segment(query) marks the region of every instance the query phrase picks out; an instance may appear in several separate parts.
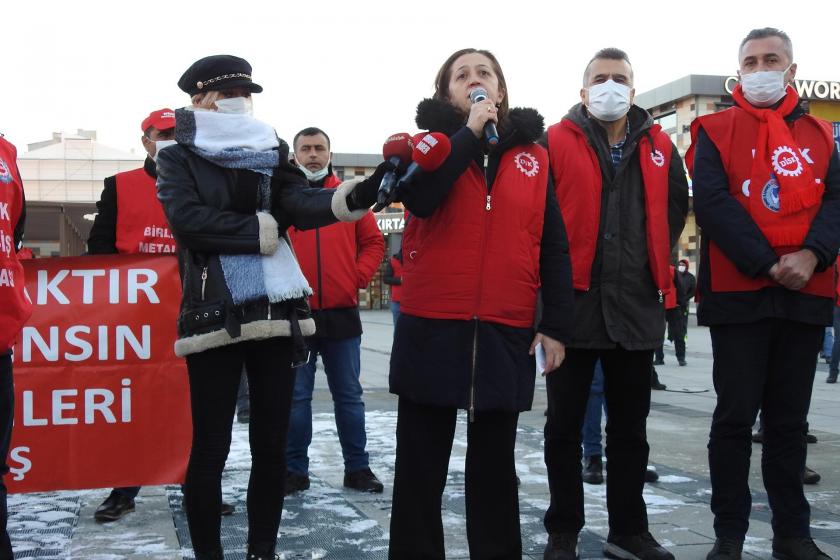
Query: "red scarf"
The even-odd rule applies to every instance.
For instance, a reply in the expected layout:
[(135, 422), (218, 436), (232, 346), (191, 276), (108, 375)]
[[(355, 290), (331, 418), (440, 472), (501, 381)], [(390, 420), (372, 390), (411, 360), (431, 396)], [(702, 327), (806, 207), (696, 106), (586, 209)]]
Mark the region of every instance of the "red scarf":
[[(790, 114), (798, 105), (799, 97), (794, 88), (788, 86), (782, 103), (776, 109), (755, 107), (745, 100), (740, 83), (731, 94), (738, 107), (758, 120), (759, 124), (750, 179), (749, 211), (754, 220), (765, 231), (764, 225), (776, 223), (779, 216), (789, 216), (820, 204), (825, 187), (823, 183), (815, 180), (810, 166), (805, 161), (784, 117)], [(780, 240), (784, 244), (794, 244), (793, 240)], [(776, 189), (769, 183), (774, 182), (778, 185)], [(803, 212), (803, 219), (807, 219)]]

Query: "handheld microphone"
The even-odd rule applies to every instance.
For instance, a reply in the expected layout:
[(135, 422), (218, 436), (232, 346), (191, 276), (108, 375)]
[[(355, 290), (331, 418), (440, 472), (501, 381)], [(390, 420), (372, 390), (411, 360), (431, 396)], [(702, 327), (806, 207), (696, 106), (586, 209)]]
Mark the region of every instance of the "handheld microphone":
[(396, 169), (386, 172), (380, 184), (377, 195), (377, 203), (374, 209), (375, 213), (391, 203), (396, 195), (394, 189), (398, 181), (397, 168), (412, 158), (412, 146), (410, 134), (405, 133), (397, 133), (390, 136), (383, 145), (383, 158), (391, 163)]
[[(494, 122), (488, 120), (484, 126), (484, 135), (489, 145), (494, 146), (499, 143), (499, 139), (496, 126)], [(470, 91), (470, 99), (473, 104), (489, 98), (487, 92), (484, 88), (478, 87)]]
[(412, 154), (412, 161), (405, 174), (398, 180), (397, 189), (409, 183), (417, 176), (424, 172), (428, 173), (437, 170), (447, 158), (451, 151), (451, 142), (445, 134), (437, 132), (423, 133), (414, 136), (414, 150)]

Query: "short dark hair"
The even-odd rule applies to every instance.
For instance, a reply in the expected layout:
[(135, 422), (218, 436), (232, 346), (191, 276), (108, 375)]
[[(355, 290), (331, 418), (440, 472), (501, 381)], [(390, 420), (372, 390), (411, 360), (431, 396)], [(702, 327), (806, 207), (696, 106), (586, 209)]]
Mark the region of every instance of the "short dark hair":
[(628, 56), (623, 50), (612, 47), (608, 47), (600, 50), (591, 58), (586, 67), (583, 76), (583, 84), (585, 87), (588, 83), (588, 75), (592, 62), (599, 59), (618, 60), (626, 61), (630, 67), (631, 75), (630, 77), (632, 80), (633, 76), (632, 65)]
[(296, 150), (297, 144), (298, 139), (302, 136), (314, 136), (320, 134), (326, 138), (327, 142), (327, 148), (329, 149), (331, 144), (330, 139), (326, 132), (316, 127), (308, 127), (303, 129), (296, 134), (293, 139), (293, 150)]
[(457, 51), (450, 55), (440, 68), (435, 79), (435, 92), (432, 98), (449, 103), (449, 81), (451, 76), (452, 66), (457, 59), (466, 54), (479, 54), (487, 57), (490, 61), (499, 83), (500, 89), (503, 94), (503, 98), (498, 107), (498, 118), (500, 123), (506, 119), (509, 109), (508, 94), (508, 90), (505, 77), (497, 58), (489, 50), (470, 48), (466, 48)]
[(793, 60), (793, 51), (792, 42), (789, 36), (783, 31), (776, 28), (768, 27), (755, 29), (750, 31), (740, 44), (738, 54), (740, 63), (740, 55), (743, 48), (748, 41), (774, 37), (778, 37), (784, 45), (785, 53), (788, 57), (791, 63)]

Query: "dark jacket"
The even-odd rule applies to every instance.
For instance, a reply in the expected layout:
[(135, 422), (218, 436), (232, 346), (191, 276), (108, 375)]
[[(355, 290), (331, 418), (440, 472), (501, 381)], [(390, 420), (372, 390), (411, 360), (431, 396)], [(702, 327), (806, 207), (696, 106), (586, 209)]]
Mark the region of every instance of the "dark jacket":
[[(648, 261), (644, 185), (638, 153), (638, 142), (654, 123), (647, 111), (633, 105), (628, 115), (630, 125), (621, 160), (617, 168), (613, 166), (606, 131), (594, 120), (590, 119), (584, 106), (578, 103), (565, 116), (581, 128), (599, 159), (602, 176), (601, 212), (597, 246), (592, 268), (590, 290), (575, 292), (575, 325), (570, 348), (606, 349), (620, 347), (629, 350), (650, 350), (661, 346), (665, 307), (659, 299)], [(675, 245), (684, 226), (688, 207), (688, 187), (682, 160), (674, 146), (669, 167), (669, 206), (668, 213), (670, 245)]]
[[(529, 411), (532, 403), (535, 383), (535, 360), (527, 353), (535, 331), (531, 328), (519, 328), (478, 320), (451, 320), (422, 318), (402, 313), (396, 329), (390, 369), (390, 388), (392, 392), (418, 403), (463, 408), (469, 408), (471, 392), (475, 410)], [(422, 129), (443, 132), (451, 137), (452, 153), (438, 170), (420, 177), (401, 193), (402, 202), (412, 214), (422, 217), (431, 215), (446, 198), (449, 191), (473, 161), (484, 170), (488, 185), (493, 184), (501, 155), (513, 146), (536, 141), (543, 132), (543, 119), (535, 110), (515, 109), (499, 127), (501, 142), (489, 151), (485, 167), (485, 144), (463, 125), (466, 119), (447, 103), (426, 100), (418, 106), (417, 124)], [(571, 334), (571, 271), (565, 230), (552, 188), (547, 188), (544, 223), (539, 260), (544, 308), (537, 330), (557, 340), (567, 341)], [(458, 258), (457, 247), (453, 247), (453, 258)]]
[[(381, 262), (385, 247), (384, 238), (371, 211), (354, 223), (334, 224), (329, 227), (300, 232), (295, 228), (289, 229), (289, 236), (293, 243), (300, 265), (314, 292), (309, 301), (316, 326), (316, 336), (320, 338), (339, 339), (362, 336), (362, 328), (358, 305), (358, 290), (367, 287)], [(309, 181), (309, 186), (315, 188), (336, 188), (342, 181), (334, 175), (330, 163), (329, 174), (319, 181)]]
[[(694, 208), (698, 225), (702, 228), (701, 259), (698, 274), (698, 322), (703, 325), (711, 325), (754, 322), (767, 318), (782, 318), (810, 324), (831, 326), (833, 319), (832, 298), (821, 297), (777, 287), (748, 292), (711, 292), (707, 241), (712, 238), (743, 274), (753, 277), (766, 274), (779, 258), (744, 207), (730, 194), (728, 178), (717, 148), (702, 128), (697, 133), (694, 161)], [(816, 270), (822, 272), (833, 265), (840, 245), (840, 157), (835, 149), (830, 160), (826, 177), (822, 178), (825, 185), (822, 203), (803, 244), (816, 255), (818, 262)], [(804, 111), (798, 107), (784, 120), (791, 121), (804, 116)]]
[[(116, 176), (111, 176), (104, 179), (104, 187), (97, 205), (97, 213), (87, 241), (88, 253), (93, 255), (100, 254), (117, 254), (118, 250), (116, 245), (117, 203)], [(157, 178), (155, 161), (147, 156), (143, 166), (144, 171), (152, 178)]]
[(281, 142), (280, 166), (275, 169), (271, 182), (271, 213), (256, 212), (259, 173), (222, 168), (196, 155), (179, 144), (162, 150), (157, 159), (158, 194), (179, 248), (179, 260), (183, 289), (176, 353), (180, 356), (250, 339), (314, 334), (314, 326), (305, 298), (269, 305), (267, 300), (243, 306), (234, 305), (220, 263), (219, 254), (272, 254), (281, 241), (280, 237), (291, 225), (303, 229), (327, 225), (339, 219), (349, 221), (361, 217), (365, 211), (349, 212), (345, 198), (356, 182), (345, 183), (337, 189), (311, 189), (301, 171), (287, 162), (288, 146)]
[(682, 260), (677, 264), (684, 264), (686, 267), (686, 272), (682, 273), (679, 272), (678, 267), (675, 273), (675, 282), (678, 288), (677, 295), (678, 305), (685, 310), (688, 306), (691, 299), (695, 295), (696, 289), (696, 279), (694, 275), (688, 271), (688, 260)]

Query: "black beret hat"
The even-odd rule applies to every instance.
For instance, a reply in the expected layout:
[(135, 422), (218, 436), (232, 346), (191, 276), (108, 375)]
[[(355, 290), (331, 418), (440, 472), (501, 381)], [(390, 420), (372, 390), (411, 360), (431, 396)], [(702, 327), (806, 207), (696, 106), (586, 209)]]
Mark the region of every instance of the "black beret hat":
[(201, 59), (192, 64), (184, 73), (178, 81), (179, 88), (190, 95), (194, 95), (202, 92), (227, 89), (237, 87), (246, 87), (253, 93), (259, 93), (263, 91), (262, 87), (252, 81), (251, 77), (252, 67), (246, 60), (232, 55), (213, 55)]

